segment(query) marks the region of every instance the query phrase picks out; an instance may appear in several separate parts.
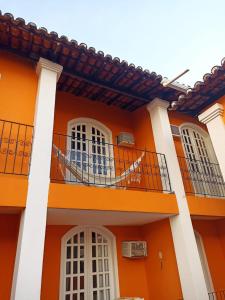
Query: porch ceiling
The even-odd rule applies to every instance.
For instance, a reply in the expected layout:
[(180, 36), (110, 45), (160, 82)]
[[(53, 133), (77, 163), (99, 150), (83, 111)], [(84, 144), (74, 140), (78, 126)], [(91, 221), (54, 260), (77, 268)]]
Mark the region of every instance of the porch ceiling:
[(136, 212), (129, 212), (109, 211), (87, 210), (63, 209), (48, 209), (47, 222), (48, 225), (142, 225), (146, 224), (167, 218), (173, 214), (144, 213)]
[(36, 24), (31, 22), (26, 24), (22, 18), (15, 19), (13, 15), (8, 13), (4, 14), (0, 13), (0, 47), (23, 57), (34, 62), (38, 61), (41, 56), (63, 66), (63, 72), (58, 83), (58, 90), (68, 92), (78, 96), (86, 97), (94, 101), (99, 101), (107, 104), (116, 106), (129, 111), (133, 111), (139, 107), (144, 105), (156, 97), (159, 97), (170, 102), (176, 100), (182, 93), (170, 87), (165, 87), (161, 84), (162, 76), (148, 70), (143, 70), (140, 66), (136, 67), (117, 57), (114, 58), (110, 55), (106, 55), (101, 51), (97, 51), (92, 47), (88, 47), (83, 43), (79, 44), (74, 40), (70, 40), (65, 36), (59, 37), (56, 32), (49, 32), (43, 27), (37, 28)]

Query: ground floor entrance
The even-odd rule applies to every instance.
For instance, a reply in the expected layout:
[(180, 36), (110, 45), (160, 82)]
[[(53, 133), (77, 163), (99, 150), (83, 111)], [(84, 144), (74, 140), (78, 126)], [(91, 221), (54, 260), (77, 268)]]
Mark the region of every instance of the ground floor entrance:
[(61, 258), (61, 281), (60, 300), (109, 300), (114, 299), (118, 296), (117, 279), (118, 281), (116, 250), (114, 235), (110, 231), (103, 227), (99, 226), (92, 227), (86, 226), (77, 226), (68, 231), (62, 239)]

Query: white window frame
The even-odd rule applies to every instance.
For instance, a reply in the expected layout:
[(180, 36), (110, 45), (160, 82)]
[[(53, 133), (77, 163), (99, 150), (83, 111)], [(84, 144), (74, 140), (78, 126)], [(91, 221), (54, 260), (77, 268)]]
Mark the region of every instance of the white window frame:
[[(104, 176), (98, 175), (96, 175), (94, 185), (98, 186), (98, 183), (102, 185), (101, 181), (102, 182), (104, 182), (104, 178), (112, 176), (110, 177), (114, 178), (115, 176), (114, 163), (114, 159), (112, 131), (105, 125), (97, 120), (92, 118), (80, 117), (81, 118), (77, 118), (70, 120), (67, 124), (67, 151), (72, 148), (71, 147), (71, 133), (72, 127), (73, 127), (80, 123), (84, 125), (92, 126), (100, 130), (105, 136), (106, 144), (109, 144), (111, 154), (110, 159), (112, 160), (113, 164), (113, 169), (110, 174), (110, 176), (108, 175)], [(67, 169), (66, 172), (66, 180), (70, 182), (70, 173)], [(81, 184), (83, 183), (76, 182), (72, 182), (70, 183), (77, 184)], [(90, 136), (87, 135), (87, 139), (91, 140)]]
[[(111, 270), (110, 275), (112, 279), (113, 283), (112, 290), (111, 292), (114, 297), (110, 300), (116, 299), (120, 297), (119, 281), (118, 270), (117, 249), (116, 244), (116, 238), (114, 234), (109, 230), (103, 226), (96, 226), (82, 225), (71, 228), (62, 238), (61, 241), (61, 252), (60, 275), (60, 287), (59, 300), (64, 300), (65, 296), (64, 292), (65, 290), (65, 281), (66, 275), (65, 273), (67, 241), (75, 235), (83, 231), (87, 232), (92, 230), (106, 237), (109, 243), (109, 251), (111, 259), (109, 261), (111, 265), (110, 266)], [(85, 246), (85, 255), (86, 259), (92, 255), (90, 247)], [(86, 263), (85, 271), (87, 275), (91, 274), (90, 264)], [(86, 277), (85, 282), (86, 288), (84, 290), (89, 289), (90, 283), (89, 284)], [(87, 234), (85, 242), (87, 246)], [(89, 247), (89, 253), (87, 252)], [(89, 298), (84, 300), (90, 300)]]

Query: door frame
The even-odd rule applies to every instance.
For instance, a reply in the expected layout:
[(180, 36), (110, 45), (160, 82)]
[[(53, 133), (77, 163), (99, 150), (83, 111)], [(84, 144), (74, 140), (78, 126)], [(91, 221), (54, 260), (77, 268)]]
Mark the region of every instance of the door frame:
[[(118, 268), (117, 252), (116, 239), (115, 235), (109, 230), (103, 226), (93, 225), (79, 225), (72, 228), (63, 235), (61, 239), (61, 247), (60, 270), (60, 283), (59, 300), (64, 300), (65, 276), (65, 264), (66, 250), (66, 246), (68, 239), (72, 237), (76, 234), (82, 231), (89, 230), (94, 230), (103, 235), (108, 239), (109, 243), (109, 253), (111, 253), (111, 260), (112, 264), (111, 269), (112, 267), (111, 275), (113, 279), (113, 293), (115, 297), (114, 296), (115, 299), (120, 297), (119, 281)], [(84, 271), (88, 272), (87, 267), (87, 263)], [(85, 252), (87, 253), (87, 246)], [(86, 236), (86, 240), (87, 242), (87, 238)], [(87, 281), (86, 278), (85, 281)]]
[[(203, 261), (203, 265), (202, 268), (204, 269), (203, 272), (204, 274), (204, 270), (207, 274), (209, 283), (211, 291), (207, 291), (209, 292), (213, 292), (214, 290), (213, 282), (212, 280), (211, 273), (209, 267), (204, 245), (203, 240), (201, 235), (198, 231), (194, 230), (195, 238), (197, 246), (198, 249), (198, 245), (199, 245), (201, 249), (201, 253), (200, 254), (198, 250), (198, 252), (200, 257), (201, 262), (201, 266)], [(206, 283), (207, 288), (208, 290), (208, 287)], [(216, 298), (214, 299), (216, 300)], [(204, 276), (205, 278), (205, 275)]]

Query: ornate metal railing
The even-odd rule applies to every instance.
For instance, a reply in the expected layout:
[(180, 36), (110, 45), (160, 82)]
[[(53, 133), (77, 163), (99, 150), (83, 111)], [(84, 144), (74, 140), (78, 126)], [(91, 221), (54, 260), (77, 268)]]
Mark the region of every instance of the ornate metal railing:
[(163, 154), (132, 148), (128, 148), (104, 142), (97, 138), (91, 140), (80, 137), (75, 137), (59, 134), (54, 134), (53, 138), (52, 157), (51, 180), (58, 182), (68, 182), (80, 184), (91, 185), (106, 187), (113, 187), (129, 189), (143, 190), (162, 191), (171, 192), (171, 188), (165, 155)]
[(29, 173), (31, 152), (32, 150), (32, 143), (33, 127), (29, 125), (8, 121), (4, 120), (0, 120), (0, 173), (8, 174), (23, 175), (28, 175)]
[(208, 293), (209, 297), (209, 300), (225, 300), (225, 290), (221, 290), (223, 291), (216, 291)]
[(185, 189), (186, 193), (201, 195), (207, 196), (220, 197), (225, 197), (225, 183), (222, 176), (220, 168), (218, 164), (205, 161), (203, 161), (182, 157), (178, 157), (179, 162)]

